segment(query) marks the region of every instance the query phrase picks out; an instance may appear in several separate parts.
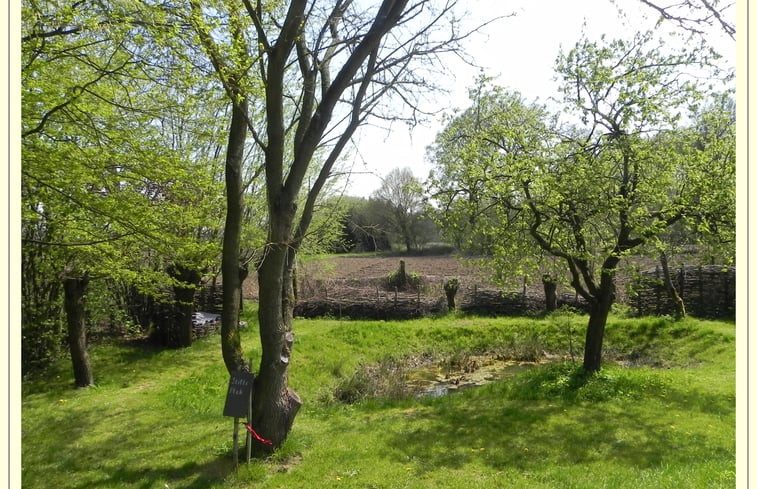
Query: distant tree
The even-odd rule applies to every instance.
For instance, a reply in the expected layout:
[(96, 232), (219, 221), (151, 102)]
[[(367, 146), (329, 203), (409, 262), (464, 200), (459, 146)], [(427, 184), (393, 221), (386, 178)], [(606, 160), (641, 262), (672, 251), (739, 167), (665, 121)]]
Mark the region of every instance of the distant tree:
[(408, 251), (417, 249), (420, 236), (420, 224), (423, 217), (424, 203), (423, 189), (421, 183), (413, 174), (409, 167), (392, 169), (383, 179), (382, 184), (372, 195), (370, 199), (380, 204), (378, 209), (382, 223), (390, 233), (398, 237), (403, 243)]
[(389, 250), (391, 246), (389, 238), (380, 222), (378, 206), (373, 202), (361, 197), (341, 197), (345, 211), (341, 220), (340, 240), (334, 243), (334, 252), (341, 253), (346, 253), (354, 251), (367, 251), (372, 252)]
[[(473, 254), (495, 254), (501, 246), (503, 229), (508, 229), (508, 220), (495, 210), (502, 196), (492, 191), (492, 182), (502, 171), (503, 162), (527, 158), (541, 157), (552, 137), (548, 123), (548, 115), (543, 107), (527, 104), (518, 93), (509, 93), (500, 87), (492, 87), (490, 78), (482, 75), (468, 94), (472, 105), (457, 115), (448, 117), (446, 126), (427, 150), (429, 159), (435, 163), (428, 180), (429, 193), (438, 210), (434, 215), (444, 236), (459, 250)], [(523, 259), (514, 260), (511, 267), (500, 273), (523, 275), (536, 266), (532, 262), (532, 242), (522, 244)], [(515, 250), (515, 238), (521, 234), (515, 233), (508, 241), (508, 249)]]
[(350, 200), (342, 196), (335, 195), (328, 191), (324, 191), (323, 197), (314, 209), (313, 220), (307, 235), (299, 251), (299, 256), (305, 256), (326, 253), (343, 253), (348, 252), (353, 243), (345, 232), (350, 213)]
[[(735, 115), (735, 103), (728, 91), (710, 96), (701, 109), (692, 114), (693, 125), (676, 133), (669, 143), (675, 145), (678, 151), (692, 162), (683, 178), (689, 187), (689, 210), (681, 221), (677, 223), (651, 241), (652, 253), (658, 256), (663, 274), (663, 285), (676, 306), (676, 316), (682, 319), (686, 314), (684, 302), (673, 282), (668, 261), (668, 255), (695, 249), (697, 259), (702, 263), (729, 265), (735, 263), (736, 220), (735, 201), (736, 122)], [(713, 181), (722, 183), (712, 186)]]

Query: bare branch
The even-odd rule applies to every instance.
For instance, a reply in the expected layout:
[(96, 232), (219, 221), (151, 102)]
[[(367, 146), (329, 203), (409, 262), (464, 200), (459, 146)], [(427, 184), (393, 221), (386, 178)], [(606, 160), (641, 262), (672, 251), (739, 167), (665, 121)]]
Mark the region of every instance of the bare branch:
[(44, 246), (69, 247), (77, 247), (90, 246), (103, 243), (117, 241), (128, 236), (135, 234), (136, 233), (125, 233), (102, 239), (83, 242), (54, 242), (44, 241), (27, 238), (22, 238), (22, 242), (25, 244), (32, 244)]
[[(713, 26), (713, 18), (716, 20), (722, 30), (730, 37), (735, 40), (736, 29), (734, 24), (729, 22), (724, 19), (722, 13), (729, 8), (733, 7), (734, 3), (729, 3), (725, 7), (718, 9), (719, 0), (712, 1), (704, 0), (700, 0), (701, 4), (699, 5), (693, 0), (686, 0), (682, 2), (669, 5), (665, 5), (648, 0), (639, 0), (644, 4), (658, 12), (663, 20), (670, 21), (687, 31), (701, 35), (706, 34), (699, 26), (705, 25), (708, 26)], [(691, 15), (701, 10), (705, 10), (701, 16)], [(679, 13), (680, 10), (685, 10), (689, 13)]]

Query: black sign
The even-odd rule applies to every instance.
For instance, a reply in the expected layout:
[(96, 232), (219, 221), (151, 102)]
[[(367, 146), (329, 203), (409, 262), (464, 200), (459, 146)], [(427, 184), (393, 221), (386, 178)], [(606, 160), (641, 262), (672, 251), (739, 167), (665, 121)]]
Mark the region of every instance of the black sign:
[(226, 397), (223, 415), (228, 416), (241, 418), (247, 416), (251, 390), (253, 385), (254, 377), (251, 373), (235, 371), (231, 376)]

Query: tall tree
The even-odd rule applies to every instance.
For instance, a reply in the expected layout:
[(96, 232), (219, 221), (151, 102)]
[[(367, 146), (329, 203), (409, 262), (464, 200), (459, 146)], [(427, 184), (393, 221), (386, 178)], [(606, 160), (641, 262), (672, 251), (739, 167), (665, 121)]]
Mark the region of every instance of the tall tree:
[[(108, 211), (101, 208), (93, 213), (98, 219), (83, 219), (86, 206), (91, 210), (99, 205), (98, 196), (109, 192), (114, 182), (105, 182), (99, 165), (92, 165), (90, 158), (104, 133), (103, 113), (93, 110), (91, 95), (133, 66), (130, 55), (94, 29), (101, 10), (82, 12), (79, 4), (62, 7), (45, 2), (26, 4), (23, 9), (22, 64), (23, 95), (22, 100), (22, 183), (24, 203), (24, 246), (36, 248), (35, 252), (24, 253), (24, 259), (37, 261), (25, 263), (24, 271), (37, 269), (39, 263), (51, 258), (48, 280), (65, 284), (52, 290), (65, 290), (65, 309), (76, 385), (82, 387), (91, 384), (93, 378), (86, 348), (83, 308), (83, 300), (89, 280), (86, 260), (78, 250), (85, 246), (100, 247), (123, 234), (121, 230), (115, 230), (101, 217)], [(31, 295), (23, 298), (26, 321), (34, 321), (34, 289), (24, 288)], [(53, 254), (40, 250), (56, 246), (60, 252)], [(78, 129), (69, 131), (64, 127), (69, 123)], [(116, 109), (115, 105), (106, 107), (113, 113)], [(89, 205), (84, 202), (93, 196)]]
[[(210, 126), (211, 116), (200, 123), (196, 115), (213, 106), (196, 78), (182, 78), (180, 70), (188, 64), (164, 59), (159, 67), (153, 44), (147, 43), (144, 26), (130, 9), (131, 3), (102, 3), (88, 9), (82, 1), (69, 5), (43, 1), (25, 3), (22, 48), (22, 158), (24, 277), (24, 331), (38, 331), (34, 285), (44, 281), (65, 284), (42, 289), (59, 294), (64, 291), (71, 349), (77, 385), (88, 385), (93, 375), (84, 375), (86, 336), (81, 311), (88, 288), (105, 278), (150, 286), (154, 292), (180, 284), (167, 274), (171, 262), (200, 269), (213, 257), (214, 237), (206, 233), (218, 225), (207, 217), (220, 214), (211, 210), (219, 192), (210, 189), (219, 184), (212, 169), (213, 131), (199, 128)], [(145, 270), (149, 256), (158, 257), (161, 273), (153, 274)], [(180, 101), (175, 100), (180, 79), (196, 90), (184, 90)], [(43, 262), (48, 275), (43, 279), (37, 272)], [(185, 330), (180, 341), (188, 343)], [(195, 113), (200, 100), (205, 106)], [(148, 274), (151, 280), (139, 280)]]
[[(432, 85), (419, 70), (418, 61), (429, 60), (440, 53), (456, 49), (462, 37), (453, 14), (454, 0), (437, 5), (429, 1), (384, 0), (373, 7), (347, 0), (332, 2), (295, 0), (276, 6), (245, 0), (240, 8), (220, 2), (211, 10), (192, 0), (192, 21), (234, 107), (226, 161), (228, 207), (223, 249), (224, 301), (222, 335), (224, 360), (229, 371), (246, 369), (237, 330), (239, 283), (234, 279), (239, 265), (239, 235), (238, 226), (240, 183), (244, 140), (249, 133), (264, 155), (265, 188), (268, 205), (268, 237), (258, 268), (260, 291), (259, 321), (262, 356), (254, 390), (253, 427), (272, 442), (271, 448), (259, 447), (264, 452), (280, 446), (290, 430), (301, 401), (288, 386), (288, 369), (292, 353), (293, 268), (297, 252), (309, 228), (318, 199), (341, 153), (358, 127), (386, 108), (381, 105), (392, 95), (411, 104), (417, 101), (417, 92)], [(251, 122), (250, 113), (262, 109), (266, 120), (263, 129)], [(314, 161), (319, 165), (316, 178), (305, 185), (305, 177)], [(304, 205), (298, 206), (301, 192), (305, 192)]]
[[(605, 324), (615, 297), (615, 274), (622, 258), (663, 237), (666, 230), (695, 216), (703, 221), (697, 230), (704, 234), (709, 223), (731, 205), (719, 206), (705, 197), (709, 192), (732, 201), (734, 159), (680, 144), (680, 140), (691, 131), (679, 125), (679, 117), (702, 98), (696, 86), (681, 73), (700, 62), (699, 53), (664, 53), (659, 46), (650, 48), (651, 36), (639, 33), (632, 41), (593, 42), (583, 39), (570, 52), (559, 55), (557, 71), (562, 80), (565, 105), (571, 124), (557, 125), (540, 107), (528, 105), (513, 95), (493, 93), (501, 102), (489, 104), (485, 116), (493, 121), (485, 126), (450, 125), (453, 134), (442, 133), (437, 140), (443, 144), (451, 138), (466, 140), (466, 148), (490, 155), (486, 163), (475, 165), (471, 172), (476, 172), (500, 224), (494, 233), (500, 238), (495, 252), (502, 258), (523, 257), (523, 244), (536, 245), (542, 252), (557, 258), (567, 267), (571, 285), (591, 305), (586, 334), (583, 367), (588, 373), (600, 370)], [(703, 171), (715, 158), (722, 160), (723, 172), (718, 178), (703, 178)], [(452, 156), (439, 161), (453, 161)]]
[[(529, 105), (520, 94), (508, 92), (500, 87), (491, 86), (491, 78), (481, 76), (469, 93), (471, 106), (456, 116), (448, 119), (446, 126), (428, 149), (428, 154), (434, 165), (429, 177), (429, 190), (440, 211), (436, 216), (442, 232), (453, 240), (458, 248), (474, 254), (500, 255), (507, 249), (507, 256), (512, 256), (512, 265), (497, 270), (500, 280), (507, 283), (508, 277), (527, 275), (540, 266), (538, 257), (533, 254), (533, 245), (530, 241), (521, 239), (525, 236), (524, 229), (517, 228), (511, 216), (497, 211), (497, 207), (506, 196), (500, 193), (503, 189), (493, 188), (493, 183), (510, 174), (508, 169), (520, 161), (538, 161), (547, 157), (553, 138), (546, 108), (534, 104)], [(503, 232), (510, 232), (505, 240)]]

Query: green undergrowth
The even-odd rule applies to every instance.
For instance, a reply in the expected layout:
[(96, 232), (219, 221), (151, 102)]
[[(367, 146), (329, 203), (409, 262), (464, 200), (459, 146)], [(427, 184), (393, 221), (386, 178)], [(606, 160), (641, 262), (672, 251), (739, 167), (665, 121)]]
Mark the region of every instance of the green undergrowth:
[[(735, 486), (735, 328), (733, 322), (610, 317), (605, 342), (606, 360), (600, 373), (588, 377), (580, 368), (582, 338), (587, 318), (562, 312), (541, 318), (478, 318), (453, 315), (407, 322), (297, 320), (289, 383), (304, 400), (288, 440), (270, 459), (232, 467), (232, 419), (221, 416), (228, 379), (222, 360), (219, 335), (209, 336), (182, 350), (161, 350), (139, 343), (109, 343), (91, 347), (96, 387), (74, 390), (67, 361), (24, 381), (22, 405), (22, 482), (24, 487), (95, 488), (498, 488), (722, 488)], [(356, 377), (372, 371), (375, 378), (401, 377), (400, 370), (411, 368), (418, 359), (448, 362), (468, 354), (487, 354), (502, 358), (542, 362), (504, 380), (441, 397), (416, 397), (390, 391), (367, 391), (349, 402), (338, 398), (338, 389), (352, 380), (370, 384), (370, 379)], [(245, 319), (251, 326), (241, 334), (246, 353), (256, 365), (260, 356), (254, 305), (248, 305)]]

